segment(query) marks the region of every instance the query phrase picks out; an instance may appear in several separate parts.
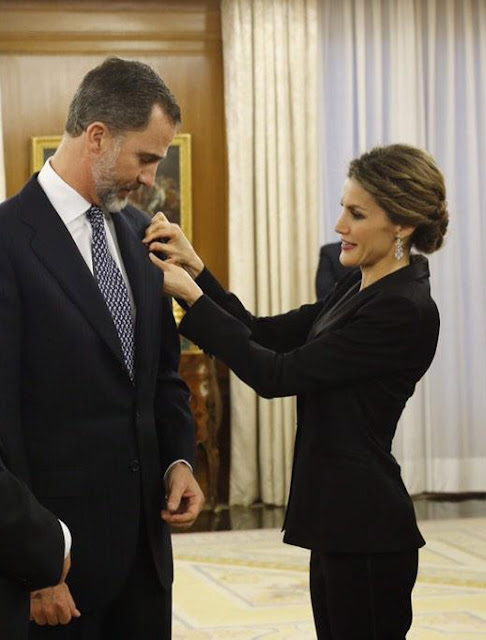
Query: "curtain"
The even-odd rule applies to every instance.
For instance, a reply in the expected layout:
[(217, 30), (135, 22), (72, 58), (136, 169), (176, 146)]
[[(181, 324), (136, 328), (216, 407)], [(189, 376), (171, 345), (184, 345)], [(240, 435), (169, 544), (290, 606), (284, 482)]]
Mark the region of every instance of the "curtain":
[(1, 88), (0, 84), (0, 202), (6, 199), (6, 186), (5, 163), (4, 154), (3, 135), (2, 112), (2, 105)]
[[(253, 313), (262, 316), (280, 313), (313, 299), (313, 282), (317, 260), (316, 240), (318, 232), (317, 175), (318, 140), (317, 128), (317, 0), (223, 0), (221, 5), (222, 19), (226, 124), (228, 153), (229, 192), (229, 285)], [(232, 376), (230, 383), (231, 433), (230, 504), (249, 504), (259, 499), (269, 504), (283, 505), (288, 494), (295, 430), (295, 404), (293, 398), (266, 400), (257, 398), (254, 392)]]
[(401, 419), (394, 444), (394, 452), (402, 466), (404, 479), (411, 493), (486, 491), (486, 396), (483, 377), (486, 347), (486, 192), (482, 187), (486, 163), (486, 1), (480, 0), (321, 0), (322, 17), (321, 40), (323, 68), (320, 104), (322, 164), (322, 218), (321, 241), (328, 242), (337, 239), (333, 229), (338, 213), (341, 190), (349, 160), (372, 146), (394, 142), (405, 142), (426, 148), (434, 155), (445, 174), (451, 218), (446, 247), (430, 257), (432, 293), (441, 313), (441, 332), (437, 354), (430, 370), (419, 384)]

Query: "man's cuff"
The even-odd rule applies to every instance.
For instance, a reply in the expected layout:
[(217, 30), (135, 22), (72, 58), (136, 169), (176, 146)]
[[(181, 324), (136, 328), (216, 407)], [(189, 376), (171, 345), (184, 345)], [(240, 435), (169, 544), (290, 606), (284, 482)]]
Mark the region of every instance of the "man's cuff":
[(59, 522), (61, 526), (64, 537), (64, 559), (66, 559), (70, 553), (71, 551), (72, 541), (72, 537), (69, 529), (66, 524), (59, 520)]
[(178, 459), (169, 465), (167, 469), (164, 474), (163, 478), (164, 482), (166, 481), (168, 474), (172, 468), (174, 466), (180, 462), (181, 462), (187, 465), (191, 471), (192, 472), (193, 472), (193, 468), (190, 463), (183, 459)]

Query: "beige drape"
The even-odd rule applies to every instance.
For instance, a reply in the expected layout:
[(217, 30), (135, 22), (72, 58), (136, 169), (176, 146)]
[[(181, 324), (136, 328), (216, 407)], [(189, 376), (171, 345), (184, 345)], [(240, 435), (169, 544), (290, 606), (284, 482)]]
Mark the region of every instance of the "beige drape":
[[(318, 157), (317, 108), (317, 0), (222, 0), (222, 19), (225, 93), (229, 174), (229, 270), (230, 288), (237, 293), (249, 309), (260, 316), (277, 314), (314, 299), (313, 287), (318, 247), (317, 161)], [(230, 500), (231, 504), (248, 504), (258, 499), (270, 504), (283, 505), (288, 493), (296, 422), (294, 398), (263, 400), (233, 376), (231, 380), (231, 455)]]

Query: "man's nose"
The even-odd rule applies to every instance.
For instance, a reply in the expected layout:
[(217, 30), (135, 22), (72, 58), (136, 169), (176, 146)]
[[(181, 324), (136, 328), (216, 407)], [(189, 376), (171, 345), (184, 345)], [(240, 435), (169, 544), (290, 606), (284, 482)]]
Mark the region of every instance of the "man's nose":
[(140, 172), (138, 182), (148, 187), (153, 187), (155, 183), (157, 169), (156, 168), (146, 168)]

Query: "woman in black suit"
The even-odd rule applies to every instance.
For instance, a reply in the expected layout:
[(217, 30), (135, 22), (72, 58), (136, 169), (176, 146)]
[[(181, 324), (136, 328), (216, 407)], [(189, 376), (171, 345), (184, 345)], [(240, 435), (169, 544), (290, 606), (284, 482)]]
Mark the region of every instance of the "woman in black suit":
[(160, 215), (150, 225), (146, 238), (151, 251), (163, 251), (168, 258), (164, 263), (151, 252), (150, 258), (165, 272), (164, 291), (185, 301), (189, 309), (180, 325), (180, 332), (226, 363), (237, 375), (265, 398), (297, 395), (298, 419), (291, 488), (285, 522), (285, 541), (311, 550), (310, 573), (311, 596), (318, 638), (328, 640), (403, 640), (412, 621), (411, 594), (417, 573), (418, 549), (425, 543), (417, 527), (413, 504), (400, 477), (400, 469), (391, 452), (392, 440), (405, 403), (432, 362), (438, 340), (439, 314), (430, 295), (428, 261), (410, 250), (428, 254), (441, 247), (448, 221), (444, 178), (431, 157), (423, 151), (406, 145), (392, 145), (374, 149), (351, 162), (342, 197), (342, 211), (335, 228), (342, 241), (340, 261), (347, 266), (360, 268), (349, 273), (326, 299), (275, 317), (257, 318), (249, 313), (235, 296), (225, 291), (211, 275), (178, 228)]

